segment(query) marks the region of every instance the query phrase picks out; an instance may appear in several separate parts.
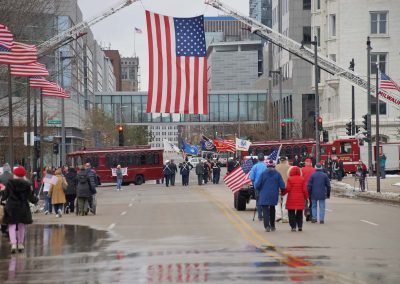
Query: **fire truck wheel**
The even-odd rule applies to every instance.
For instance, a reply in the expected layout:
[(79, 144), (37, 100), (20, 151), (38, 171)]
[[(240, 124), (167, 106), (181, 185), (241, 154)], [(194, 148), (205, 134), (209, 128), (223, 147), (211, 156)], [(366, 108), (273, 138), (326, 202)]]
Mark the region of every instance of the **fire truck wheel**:
[(135, 185), (139, 185), (143, 184), (144, 180), (144, 177), (141, 175), (137, 175), (135, 178)]

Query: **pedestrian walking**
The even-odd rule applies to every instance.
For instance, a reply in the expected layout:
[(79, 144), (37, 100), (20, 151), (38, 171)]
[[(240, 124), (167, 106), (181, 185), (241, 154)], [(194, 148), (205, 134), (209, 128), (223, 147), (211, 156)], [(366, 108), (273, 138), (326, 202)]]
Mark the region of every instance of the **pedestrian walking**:
[(386, 161), (387, 159), (385, 154), (383, 153), (381, 153), (379, 159), (380, 157), (380, 177), (383, 179), (387, 178), (386, 177), (386, 171), (385, 173), (386, 165)]
[(116, 172), (115, 171), (116, 175), (116, 179), (117, 181), (116, 186), (116, 190), (118, 191), (122, 190), (123, 175), (121, 167), (121, 165), (117, 165)]
[(48, 214), (52, 214), (53, 208), (51, 198), (49, 195), (49, 191), (52, 185), (54, 173), (51, 168), (52, 167), (47, 167), (44, 175), (42, 181), (43, 190), (44, 200), (44, 210), (46, 215)]
[(176, 164), (175, 164), (173, 159), (172, 158), (170, 164), (171, 172), (171, 176), (170, 178), (171, 186), (175, 186), (175, 180), (177, 171), (177, 167)]
[(171, 161), (167, 160), (166, 159), (165, 164), (163, 168), (163, 172), (165, 179), (166, 183), (166, 187), (169, 187), (170, 180), (172, 172), (171, 168), (170, 167), (170, 162)]
[(325, 171), (327, 174), (330, 180), (332, 179), (332, 160), (330, 156), (329, 156), (326, 161), (325, 159), (324, 167)]
[(249, 177), (252, 182), (255, 192), (256, 206), (257, 210), (258, 220), (261, 221), (263, 220), (263, 214), (262, 207), (259, 203), (259, 195), (261, 188), (256, 187), (256, 182), (257, 184), (258, 179), (261, 175), (267, 168), (267, 166), (264, 161), (264, 154), (260, 152), (259, 154), (258, 152), (258, 162), (251, 168)]
[(66, 191), (65, 190), (66, 203), (64, 212), (67, 214), (72, 213), (75, 211), (75, 203), (77, 187), (78, 182), (76, 169), (72, 167), (69, 167), (68, 171), (65, 176), (66, 181), (68, 185)]
[(286, 184), (286, 188), (283, 194), (285, 196), (287, 196), (287, 201), (285, 205), (288, 211), (289, 219), (289, 223), (292, 231), (296, 231), (297, 228), (299, 232), (302, 231), (303, 223), (303, 211), (305, 207), (305, 202), (308, 198), (308, 192), (304, 185), (304, 179), (301, 175), (301, 171), (299, 167), (295, 166), (290, 168), (289, 172), (289, 176)]
[(259, 177), (256, 181), (256, 187), (260, 190), (258, 199), (258, 203), (262, 208), (264, 224), (264, 227), (267, 232), (274, 231), (276, 230), (275, 225), (275, 206), (277, 205), (279, 196), (279, 190), (283, 191), (285, 189), (285, 185), (281, 175), (276, 171), (274, 163), (271, 159), (268, 162), (267, 169), (261, 173)]
[(193, 168), (193, 166), (189, 161), (188, 163), (188, 158), (186, 157), (184, 162), (180, 165), (180, 173), (182, 176), (182, 185), (184, 186), (188, 186), (189, 184), (189, 176), (190, 172)]
[(212, 170), (213, 184), (219, 184), (221, 168), (221, 163), (215, 158), (213, 163), (212, 164)]
[[(312, 160), (310, 159), (306, 159), (305, 162), (305, 166), (302, 168), (301, 168), (303, 179), (304, 177), (304, 190), (308, 191), (308, 187), (307, 187), (309, 179), (311, 176), (316, 170), (312, 165)], [(305, 203), (305, 209), (304, 214), (306, 218), (306, 221), (311, 221), (311, 208), (312, 206), (311, 201), (309, 198)]]
[(367, 173), (367, 169), (366, 165), (361, 161), (363, 160), (359, 160), (359, 162), (357, 166), (356, 173), (356, 177), (359, 181), (360, 190), (363, 192), (365, 191), (365, 182)]
[(55, 171), (55, 175), (57, 179), (56, 183), (50, 187), (49, 193), (49, 197), (51, 197), (51, 201), (56, 213), (56, 217), (62, 217), (63, 207), (63, 206), (66, 202), (65, 192), (67, 188), (68, 185), (65, 179), (66, 178), (62, 176), (62, 169), (60, 168)]
[[(9, 180), (13, 179), (13, 176), (10, 165), (7, 163), (6, 162), (3, 166), (3, 174), (0, 175), (0, 186), (2, 187), (0, 193), (0, 198), (4, 191), (4, 190)], [(1, 231), (4, 236), (8, 236), (7, 229), (8, 225), (4, 223), (2, 224), (1, 225)]]
[(99, 179), (97, 175), (95, 170), (92, 167), (90, 163), (86, 163), (85, 166), (88, 178), (89, 178), (89, 180), (91, 195), (88, 199), (89, 210), (94, 214), (95, 214), (95, 206), (94, 197), (97, 192), (97, 188), (96, 190), (97, 185), (99, 185)]
[(207, 160), (204, 160), (203, 165), (204, 169), (203, 176), (204, 185), (205, 183), (206, 185), (209, 179), (209, 176), (210, 168), (208, 163)]
[(203, 178), (204, 172), (204, 167), (203, 163), (199, 162), (196, 166), (195, 171), (198, 178), (198, 185), (202, 185)]
[(16, 251), (23, 252), (24, 248), (25, 232), (25, 225), (33, 223), (29, 202), (36, 204), (38, 202), (38, 198), (34, 194), (30, 184), (26, 177), (26, 171), (24, 167), (20, 166), (13, 170), (13, 178), (8, 181), (0, 202), (6, 202), (5, 207), (5, 214), (3, 218), (3, 222), (8, 225), (9, 234), (11, 246), (11, 253), (15, 253)]
[(324, 224), (325, 218), (325, 200), (330, 198), (330, 193), (331, 187), (330, 182), (328, 176), (324, 173), (320, 164), (316, 164), (316, 170), (311, 176), (308, 182), (308, 190), (312, 205), (311, 216), (312, 214), (312, 223), (316, 223), (318, 220), (317, 210), (319, 206), (319, 220), (321, 224)]
[[(288, 223), (288, 212), (286, 209), (286, 205), (287, 197), (286, 195), (284, 196), (280, 196), (278, 200), (278, 203), (276, 207), (276, 222), (282, 221), (282, 223)], [(276, 165), (275, 169), (280, 173), (284, 181), (285, 185), (285, 187), (288, 179), (288, 172), (291, 166), (289, 164), (286, 157), (282, 156), (279, 158), (280, 163)]]
[(77, 174), (77, 181), (78, 179), (77, 188), (77, 193), (78, 203), (77, 214), (81, 215), (82, 216), (87, 215), (89, 206), (89, 199), (92, 195), (92, 194), (89, 176), (85, 166), (81, 166), (80, 170)]

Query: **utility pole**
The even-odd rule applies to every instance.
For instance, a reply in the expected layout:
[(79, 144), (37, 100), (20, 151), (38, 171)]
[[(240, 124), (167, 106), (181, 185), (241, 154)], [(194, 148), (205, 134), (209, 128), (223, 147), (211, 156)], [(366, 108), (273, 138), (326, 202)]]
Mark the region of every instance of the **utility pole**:
[[(351, 134), (354, 135), (356, 134), (355, 119), (355, 88), (353, 84), (352, 86), (352, 106), (351, 104), (352, 110), (352, 116), (351, 121), (352, 125), (351, 130)], [(352, 71), (354, 71), (355, 64), (354, 62), (354, 58), (352, 58), (351, 62), (350, 60), (350, 65), (349, 69)]]
[(316, 164), (320, 164), (320, 131), (318, 125), (319, 115), (320, 117), (319, 108), (319, 104), (318, 83), (319, 79), (318, 72), (319, 69), (318, 64), (318, 54), (317, 56), (318, 48), (318, 41), (317, 36), (314, 36), (314, 41), (311, 41), (311, 44), (314, 45), (314, 68), (315, 74), (314, 72), (315, 80), (315, 123), (316, 127), (315, 131), (316, 147)]
[(240, 99), (238, 94), (238, 104), (237, 108), (238, 116), (238, 138), (240, 139), (241, 136), (240, 131), (241, 130), (240, 127)]
[(369, 176), (373, 176), (372, 159), (372, 141), (371, 136), (372, 138), (371, 131), (371, 87), (370, 83), (371, 69), (371, 59), (370, 55), (371, 49), (372, 51), (370, 37), (367, 37), (367, 104), (368, 108), (367, 117), (367, 126), (368, 152), (368, 168)]
[(11, 169), (13, 169), (14, 163), (13, 142), (14, 144), (13, 135), (13, 113), (12, 108), (13, 110), (12, 103), (12, 90), (11, 67), (12, 66), (8, 65), (8, 101), (9, 107), (8, 105), (9, 117), (9, 162)]
[(279, 68), (279, 72), (278, 70), (279, 78), (279, 131), (279, 139), (282, 140), (282, 134), (283, 126), (282, 128), (283, 110), (283, 105), (282, 82), (282, 69), (280, 65)]
[[(61, 167), (65, 165), (66, 150), (66, 146), (65, 127), (65, 102), (63, 98), (61, 100), (62, 105), (61, 116), (62, 123), (61, 132), (61, 149), (60, 153), (61, 161)], [(64, 88), (64, 84), (63, 67), (63, 61), (64, 59), (62, 51), (60, 51), (60, 67), (61, 83), (61, 87)]]
[(377, 63), (376, 68), (377, 68), (376, 79), (376, 134), (375, 138), (376, 142), (376, 176), (377, 188), (377, 192), (380, 193), (380, 175), (381, 177), (380, 170), (380, 143), (379, 138), (380, 140), (379, 133), (380, 133), (379, 128), (379, 118), (380, 110), (379, 89), (379, 66)]

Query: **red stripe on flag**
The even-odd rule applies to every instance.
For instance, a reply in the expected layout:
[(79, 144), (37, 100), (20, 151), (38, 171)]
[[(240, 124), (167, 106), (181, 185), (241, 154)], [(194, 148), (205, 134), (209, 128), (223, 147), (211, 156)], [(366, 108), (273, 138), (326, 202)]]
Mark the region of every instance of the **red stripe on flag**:
[(34, 62), (36, 63), (24, 64), (12, 64), (11, 67), (11, 75), (16, 76), (30, 77), (33, 76), (48, 76), (49, 74), (47, 70), (45, 65), (40, 63)]
[(157, 64), (158, 64), (157, 68), (158, 78), (157, 77), (158, 81), (157, 87), (158, 87), (157, 91), (156, 112), (159, 113), (161, 109), (161, 105), (163, 92), (163, 68), (162, 47), (161, 34), (160, 19), (160, 15), (156, 14), (154, 14), (155, 18), (156, 33), (157, 45), (157, 52), (158, 60)]
[(166, 46), (167, 66), (167, 97), (165, 111), (167, 113), (171, 112), (171, 101), (172, 83), (171, 79), (172, 75), (172, 71), (171, 56), (172, 56), (171, 51), (171, 32), (170, 28), (169, 17), (165, 16), (164, 16), (166, 35)]
[(230, 190), (234, 193), (239, 190), (245, 185), (249, 183), (249, 174), (244, 174), (243, 169), (239, 166), (231, 172), (231, 173), (224, 177), (224, 181)]
[(190, 58), (188, 57), (184, 57), (185, 70), (185, 74), (186, 88), (184, 109), (184, 113), (189, 113), (190, 92)]
[(203, 83), (202, 81), (203, 87), (203, 109), (202, 111), (204, 115), (208, 114), (208, 91), (207, 86), (208, 82), (207, 65), (207, 60), (204, 60), (203, 63)]
[(29, 45), (13, 41), (13, 47), (12, 45), (11, 51), (5, 52), (1, 52), (0, 58), (0, 62), (6, 64), (26, 64), (33, 63), (37, 61), (37, 50), (35, 46), (33, 45)]
[(149, 11), (146, 11), (146, 18), (148, 37), (149, 58), (149, 77), (148, 94), (148, 98), (147, 103), (146, 112), (151, 112), (151, 108), (153, 99), (153, 93), (154, 69), (153, 48), (153, 38), (151, 26), (151, 17)]
[(199, 83), (199, 77), (198, 79), (199, 73), (199, 57), (195, 57), (194, 60), (194, 93), (194, 113), (199, 113), (198, 107), (199, 103), (197, 98), (199, 98), (199, 89), (198, 91)]
[(176, 94), (175, 109), (175, 113), (179, 113), (181, 100), (181, 83), (182, 85), (181, 78), (181, 62), (180, 57), (176, 57)]

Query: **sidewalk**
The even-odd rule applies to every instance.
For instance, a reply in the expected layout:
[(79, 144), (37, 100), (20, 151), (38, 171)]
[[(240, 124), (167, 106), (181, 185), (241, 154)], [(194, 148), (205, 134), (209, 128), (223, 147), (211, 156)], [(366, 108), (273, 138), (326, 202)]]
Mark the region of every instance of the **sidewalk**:
[(366, 192), (360, 192), (359, 187), (358, 181), (355, 182), (355, 177), (347, 176), (340, 182), (333, 180), (331, 181), (332, 187), (332, 191), (337, 195), (352, 198), (358, 198), (363, 199), (376, 200), (388, 202), (395, 203), (400, 205), (400, 175), (386, 175), (386, 178), (380, 180), (380, 188), (381, 192), (377, 194), (376, 177), (367, 177), (366, 183), (368, 184)]

